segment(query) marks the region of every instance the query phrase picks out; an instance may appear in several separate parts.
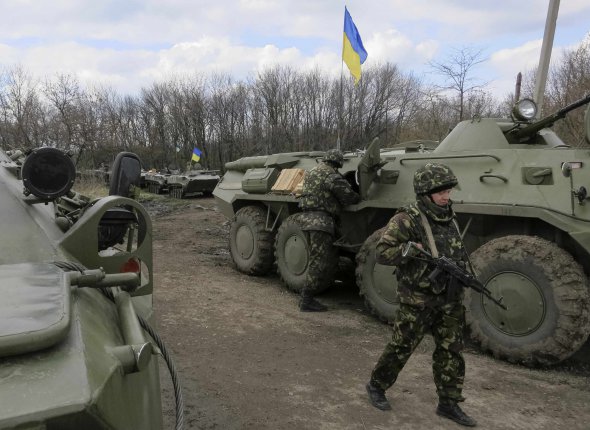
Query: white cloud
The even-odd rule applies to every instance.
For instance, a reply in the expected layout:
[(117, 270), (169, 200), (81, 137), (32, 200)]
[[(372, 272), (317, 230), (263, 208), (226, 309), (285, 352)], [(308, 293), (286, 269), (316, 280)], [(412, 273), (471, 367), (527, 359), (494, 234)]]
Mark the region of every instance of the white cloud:
[[(86, 0), (56, 0), (49, 2), (7, 0), (3, 6), (3, 24), (0, 28), (0, 67), (20, 63), (38, 77), (63, 72), (76, 74), (85, 82), (102, 82), (128, 93), (175, 73), (192, 74), (216, 71), (227, 72), (240, 79), (274, 63), (307, 70), (317, 68), (334, 76), (340, 74), (343, 3), (312, 0), (166, 0), (104, 0), (99, 2)], [(484, 48), (491, 59), (479, 68), (496, 81), (493, 85), (512, 90), (515, 74), (520, 70), (536, 67), (546, 13), (546, 3), (540, 7), (538, 0), (523, 0), (516, 4), (510, 0), (471, 0), (374, 0), (368, 4), (359, 0), (348, 0), (347, 4), (370, 55), (366, 66), (391, 61), (407, 72), (422, 72), (429, 60), (442, 60), (447, 49), (460, 46), (478, 46)], [(590, 14), (590, 4), (585, 0), (571, 0), (561, 4), (556, 39), (563, 37), (561, 44), (570, 46), (580, 41), (588, 31), (587, 18)]]
[[(514, 90), (517, 75), (520, 71), (524, 75), (538, 67), (542, 43), (541, 39), (528, 42), (516, 47), (508, 49), (502, 49), (497, 51), (491, 55), (488, 63), (492, 70), (490, 74), (493, 80), (490, 85), (491, 91), (498, 96), (502, 96)], [(554, 47), (551, 57), (551, 65), (558, 64), (563, 55), (564, 50), (574, 50), (581, 42), (564, 47)]]
[(524, 72), (537, 66), (541, 47), (542, 40), (537, 40), (531, 41), (517, 47), (508, 49), (502, 49), (493, 53), (490, 57), (490, 65), (501, 74), (506, 74), (515, 70)]
[(415, 43), (406, 36), (397, 30), (393, 29), (389, 29), (378, 33), (373, 33), (372, 37), (365, 43), (366, 48), (369, 53), (368, 65), (388, 62), (400, 65), (403, 69), (410, 68), (419, 67), (431, 60), (438, 48), (438, 42), (434, 40), (426, 40)]

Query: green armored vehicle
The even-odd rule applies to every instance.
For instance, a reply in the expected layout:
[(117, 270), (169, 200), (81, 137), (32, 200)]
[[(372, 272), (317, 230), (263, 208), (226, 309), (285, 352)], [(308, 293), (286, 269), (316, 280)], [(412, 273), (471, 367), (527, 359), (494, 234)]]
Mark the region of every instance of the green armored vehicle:
[(169, 189), (168, 184), (169, 173), (161, 173), (153, 171), (147, 171), (144, 176), (143, 181), (148, 192), (155, 194), (160, 194), (168, 192)]
[[(374, 249), (383, 227), (398, 208), (415, 200), (412, 183), (415, 170), (432, 160), (449, 165), (460, 181), (452, 196), (465, 243), (480, 279), (497, 299), (501, 298), (508, 310), (501, 309), (479, 293), (466, 292), (467, 319), (473, 339), (497, 357), (529, 364), (553, 364), (568, 358), (585, 343), (590, 332), (590, 298), (588, 278), (590, 271), (590, 150), (569, 147), (550, 127), (572, 110), (590, 102), (589, 95), (546, 118), (535, 121), (536, 107), (532, 100), (524, 99), (517, 104), (511, 118), (499, 119), (477, 117), (458, 124), (440, 144), (415, 142), (390, 148), (380, 148), (377, 139), (365, 150), (345, 154), (344, 166), (339, 170), (361, 194), (362, 202), (344, 209), (339, 221), (339, 236), (334, 244), (338, 254), (326, 256), (324, 263), (327, 272), (336, 266), (337, 256), (349, 256), (356, 262), (357, 284), (368, 308), (383, 320), (391, 319), (398, 304), (394, 268), (376, 264)], [(294, 196), (270, 192), (280, 172), (286, 169), (311, 169), (324, 154), (315, 152), (296, 152), (244, 158), (226, 164), (226, 172), (214, 192), (218, 207), (231, 221), (229, 251), (238, 269), (247, 274), (262, 275), (276, 268), (285, 285), (298, 292), (305, 279), (308, 260), (307, 242), (298, 222), (298, 199)], [(586, 113), (586, 139), (590, 141), (590, 115)]]
[(210, 196), (215, 188), (220, 178), (218, 170), (209, 170), (203, 169), (199, 163), (191, 163), (190, 169), (182, 174), (174, 174), (167, 177), (168, 191), (171, 197), (182, 199), (183, 198), (194, 197), (200, 195)]
[(153, 286), (152, 231), (150, 217), (141, 204), (129, 197), (139, 180), (140, 162), (135, 154), (122, 153), (116, 158), (111, 175), (110, 196), (93, 200), (74, 191), (75, 169), (68, 155), (54, 148), (38, 148), (26, 153), (20, 151), (0, 152), (0, 239), (0, 287), (2, 294), (0, 305), (0, 428), (61, 430), (96, 429), (161, 429), (163, 425), (157, 354), (162, 354), (174, 376), (178, 402), (177, 428), (182, 428), (182, 399), (171, 359), (159, 337), (149, 323), (153, 319), (152, 298)]

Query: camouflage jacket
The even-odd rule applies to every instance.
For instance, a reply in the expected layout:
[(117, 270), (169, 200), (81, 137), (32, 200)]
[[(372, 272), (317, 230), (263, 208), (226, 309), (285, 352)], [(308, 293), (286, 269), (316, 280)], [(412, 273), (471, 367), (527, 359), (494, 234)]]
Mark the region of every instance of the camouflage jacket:
[(429, 205), (420, 200), (399, 210), (390, 220), (376, 247), (377, 261), (381, 264), (397, 266), (396, 273), (398, 281), (398, 293), (400, 302), (414, 305), (441, 304), (446, 301), (446, 282), (440, 282), (432, 283), (428, 278), (433, 268), (423, 261), (402, 257), (402, 248), (409, 241), (422, 244), (424, 250), (432, 254), (426, 233), (420, 217), (420, 210), (427, 216), (439, 255), (448, 257), (457, 262), (466, 260), (466, 253), (453, 219), (455, 216), (450, 204), (446, 214), (442, 216), (438, 215), (431, 210), (433, 203)]
[(335, 169), (326, 163), (322, 162), (317, 166), (306, 172), (303, 182), (302, 195), (299, 202), (299, 207), (304, 211), (311, 211), (326, 212), (333, 216), (339, 215), (342, 206), (346, 206), (360, 202), (360, 195), (354, 191), (344, 177)]

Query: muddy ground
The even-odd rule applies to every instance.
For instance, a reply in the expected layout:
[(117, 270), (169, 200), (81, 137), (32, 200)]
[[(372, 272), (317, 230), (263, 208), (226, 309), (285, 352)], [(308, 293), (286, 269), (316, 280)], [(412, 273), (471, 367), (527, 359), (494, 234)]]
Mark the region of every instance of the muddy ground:
[[(159, 332), (174, 357), (182, 385), (185, 404), (185, 429), (319, 429), (326, 430), (361, 429), (453, 429), (461, 427), (434, 414), (437, 400), (431, 373), (432, 339), (426, 337), (388, 394), (394, 410), (385, 412), (373, 408), (368, 402), (364, 386), (375, 363), (390, 335), (390, 328), (367, 313), (351, 276), (329, 290), (320, 297), (331, 309), (325, 313), (299, 313), (297, 306), (298, 298), (283, 287), (277, 277), (249, 277), (234, 270), (227, 246), (229, 223), (216, 209), (213, 197), (183, 201), (184, 206), (169, 212), (165, 203), (151, 207), (154, 222), (155, 300)], [(558, 368), (534, 370), (496, 360), (468, 346), (465, 355), (467, 366), (463, 408), (485, 429), (590, 429), (590, 372), (585, 365), (569, 363)], [(173, 390), (162, 367), (166, 428), (174, 428)]]

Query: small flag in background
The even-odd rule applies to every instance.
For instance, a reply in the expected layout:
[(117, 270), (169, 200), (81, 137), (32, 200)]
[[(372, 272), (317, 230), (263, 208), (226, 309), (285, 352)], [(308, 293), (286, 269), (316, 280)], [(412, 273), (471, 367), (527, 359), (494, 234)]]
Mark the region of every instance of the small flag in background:
[(345, 5), (344, 27), (343, 42), (342, 58), (348, 67), (355, 80), (355, 84), (359, 82), (361, 75), (361, 66), (365, 61), (368, 55), (364, 47), (359, 33)]
[(202, 153), (199, 149), (195, 147), (193, 151), (191, 161), (199, 162)]

